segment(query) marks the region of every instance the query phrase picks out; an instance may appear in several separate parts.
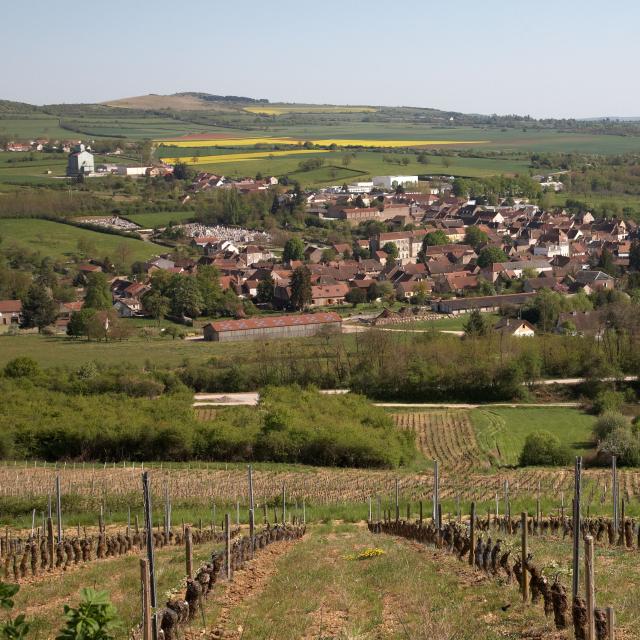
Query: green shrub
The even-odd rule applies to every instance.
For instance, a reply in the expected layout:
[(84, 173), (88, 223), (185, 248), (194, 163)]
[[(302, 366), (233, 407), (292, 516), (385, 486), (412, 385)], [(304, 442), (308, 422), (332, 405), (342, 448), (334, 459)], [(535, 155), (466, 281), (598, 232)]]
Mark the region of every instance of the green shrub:
[(600, 451), (610, 456), (616, 455), (618, 464), (626, 466), (640, 466), (640, 441), (637, 436), (632, 431), (628, 422), (626, 427), (618, 428), (611, 432), (607, 436), (601, 444)]
[(598, 393), (593, 403), (593, 411), (599, 415), (608, 412), (618, 412), (625, 403), (625, 393), (610, 390), (606, 390)]
[(65, 605), (64, 609), (66, 621), (65, 626), (57, 636), (55, 640), (112, 640), (116, 637), (115, 633), (119, 630), (120, 625), (114, 608), (110, 601), (106, 591), (99, 591), (89, 588), (81, 589), (81, 602), (77, 608)]
[(629, 422), (626, 417), (619, 413), (611, 411), (603, 414), (594, 422), (593, 431), (594, 435), (598, 441), (603, 441), (615, 430), (627, 428), (629, 427)]
[(4, 371), (5, 376), (12, 378), (34, 378), (40, 373), (40, 369), (38, 363), (30, 357), (22, 356), (9, 361), (5, 366)]
[(567, 445), (562, 443), (556, 436), (546, 431), (538, 431), (528, 435), (521, 453), (519, 462), (520, 466), (540, 465), (543, 466), (561, 466), (571, 463), (571, 451)]

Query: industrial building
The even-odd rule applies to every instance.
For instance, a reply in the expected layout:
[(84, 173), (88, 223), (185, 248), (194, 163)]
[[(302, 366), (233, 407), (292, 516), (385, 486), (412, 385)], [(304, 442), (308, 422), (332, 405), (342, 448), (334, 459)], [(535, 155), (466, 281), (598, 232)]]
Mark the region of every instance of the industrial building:
[(66, 175), (70, 177), (76, 177), (80, 175), (90, 175), (95, 172), (94, 161), (94, 156), (86, 150), (84, 144), (79, 144), (72, 153), (69, 154)]
[(418, 175), (411, 176), (401, 175), (391, 175), (389, 176), (375, 176), (372, 181), (374, 186), (390, 190), (399, 186), (403, 186), (409, 184), (418, 184)]
[(252, 318), (240, 320), (223, 320), (207, 324), (203, 327), (204, 339), (208, 341), (218, 341), (222, 342), (265, 339), (308, 337), (326, 330), (340, 331), (342, 321), (340, 316), (334, 312), (317, 313), (271, 317)]

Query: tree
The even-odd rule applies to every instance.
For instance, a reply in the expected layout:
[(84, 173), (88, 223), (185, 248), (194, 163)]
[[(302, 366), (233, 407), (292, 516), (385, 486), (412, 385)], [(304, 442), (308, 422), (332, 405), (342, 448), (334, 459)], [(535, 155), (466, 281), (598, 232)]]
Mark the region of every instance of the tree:
[(198, 283), (196, 279), (190, 276), (186, 276), (178, 275), (175, 281), (173, 289), (173, 295), (171, 299), (171, 311), (174, 315), (182, 317), (195, 318), (200, 315), (204, 304)]
[(367, 293), (367, 299), (370, 301), (374, 301), (380, 299), (384, 302), (391, 304), (395, 301), (395, 291), (391, 282), (384, 280), (386, 281), (377, 281), (372, 283), (369, 287)]
[(382, 250), (383, 251), (388, 254), (389, 259), (393, 261), (398, 257), (398, 248), (395, 242), (388, 242), (383, 245)]
[(568, 464), (572, 459), (571, 451), (567, 445), (563, 443), (554, 435), (547, 431), (536, 431), (527, 436), (519, 461), (520, 466), (536, 465), (547, 466), (560, 466)]
[(67, 335), (74, 337), (87, 336), (89, 323), (95, 313), (95, 309), (84, 308), (73, 312), (67, 325)]
[(94, 272), (89, 274), (87, 281), (87, 289), (84, 303), (84, 307), (96, 310), (106, 310), (112, 308), (112, 297), (107, 278), (103, 272)]
[(275, 289), (275, 282), (271, 275), (266, 279), (260, 281), (257, 286), (257, 301), (260, 303), (271, 303), (273, 300)]
[(485, 268), (497, 263), (508, 262), (508, 257), (501, 248), (494, 246), (489, 246), (484, 248), (479, 252), (477, 263), (480, 268)]
[(596, 265), (598, 269), (614, 277), (618, 276), (618, 268), (616, 264), (612, 253), (606, 248), (603, 248), (599, 259)]
[(423, 241), (423, 246), (422, 244), (423, 251), (430, 246), (444, 245), (449, 243), (449, 239), (443, 230), (437, 230), (432, 232), (427, 233)]
[(362, 288), (358, 287), (354, 287), (349, 290), (345, 296), (346, 301), (351, 304), (355, 307), (359, 304), (361, 304), (365, 302), (367, 298), (367, 294)]
[(636, 271), (640, 271), (640, 241), (634, 240), (632, 243), (629, 256), (629, 268)]
[(170, 306), (170, 300), (156, 291), (152, 290), (143, 296), (142, 301), (143, 311), (155, 319), (159, 325), (162, 318), (169, 312)]
[(465, 235), (464, 242), (472, 247), (477, 250), (488, 242), (488, 235), (483, 230), (476, 226), (472, 226), (467, 229)]
[(311, 273), (307, 266), (303, 265), (295, 269), (291, 277), (291, 288), (290, 301), (293, 308), (297, 310), (301, 310), (308, 306), (312, 301)]
[(466, 336), (471, 337), (483, 337), (488, 335), (490, 328), (489, 323), (483, 314), (477, 309), (473, 309), (463, 326), (464, 331)]
[(217, 269), (211, 265), (200, 265), (196, 274), (196, 280), (198, 288), (202, 301), (202, 310), (203, 315), (215, 315), (220, 305), (223, 294), (219, 282), (219, 274)]
[(57, 304), (53, 299), (48, 289), (42, 283), (34, 282), (30, 287), (22, 301), (22, 328), (29, 328), (37, 327), (39, 331), (48, 326), (54, 323), (57, 317)]
[(536, 294), (533, 305), (533, 309), (537, 315), (537, 319), (536, 323), (543, 332), (549, 332), (553, 331), (557, 324), (562, 307), (562, 299), (561, 295), (549, 289), (543, 288)]
[(293, 237), (286, 241), (283, 253), (283, 262), (300, 261), (304, 259), (304, 250), (305, 248), (304, 243), (300, 237)]

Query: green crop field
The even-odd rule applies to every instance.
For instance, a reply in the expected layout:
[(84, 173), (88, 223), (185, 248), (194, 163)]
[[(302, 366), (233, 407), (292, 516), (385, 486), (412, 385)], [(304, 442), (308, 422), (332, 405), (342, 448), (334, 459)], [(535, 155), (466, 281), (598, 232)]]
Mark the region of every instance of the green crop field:
[(183, 223), (193, 218), (194, 214), (192, 211), (177, 211), (173, 212), (157, 212), (143, 213), (127, 215), (126, 218), (139, 225), (143, 228), (153, 228), (166, 226), (170, 223)]
[(591, 432), (595, 417), (575, 409), (562, 407), (490, 407), (471, 411), (470, 415), (480, 447), (487, 451), (497, 451), (500, 464), (516, 465), (527, 435), (535, 431), (544, 430), (550, 431), (571, 448), (576, 455), (582, 455), (592, 449)]
[(146, 260), (154, 256), (166, 252), (166, 248), (156, 244), (132, 238), (98, 232), (48, 220), (26, 219), (0, 219), (0, 232), (4, 245), (16, 245), (32, 252), (38, 252), (43, 256), (50, 256), (57, 259), (64, 259), (77, 251), (78, 240), (83, 239), (92, 242), (95, 246), (100, 248), (101, 255), (115, 255), (116, 251), (123, 246), (127, 248), (127, 259), (131, 261)]
[[(403, 158), (400, 154), (357, 151), (346, 170), (342, 163), (346, 152), (330, 152), (316, 155), (325, 161), (325, 165), (321, 170), (301, 171), (299, 165), (301, 161), (300, 156), (283, 156), (256, 160), (197, 165), (198, 170), (207, 171), (233, 177), (261, 174), (280, 176), (286, 175), (306, 186), (313, 186), (371, 179), (373, 176), (400, 173), (404, 175), (447, 175), (471, 177), (484, 177), (501, 174), (529, 173), (528, 163), (524, 161), (480, 158), (451, 158), (447, 161), (441, 157), (430, 157), (428, 164), (418, 163), (414, 154), (408, 154), (409, 164), (403, 165), (383, 161), (385, 157)], [(303, 158), (315, 157), (311, 154)], [(184, 159), (188, 162), (189, 155)]]
[(77, 138), (77, 134), (68, 130), (64, 129), (59, 126), (59, 118), (55, 116), (50, 116), (37, 114), (32, 116), (22, 116), (18, 114), (17, 116), (9, 115), (4, 115), (0, 116), (0, 136), (6, 136), (10, 138), (22, 139), (31, 138), (48, 138), (66, 140), (73, 140)]

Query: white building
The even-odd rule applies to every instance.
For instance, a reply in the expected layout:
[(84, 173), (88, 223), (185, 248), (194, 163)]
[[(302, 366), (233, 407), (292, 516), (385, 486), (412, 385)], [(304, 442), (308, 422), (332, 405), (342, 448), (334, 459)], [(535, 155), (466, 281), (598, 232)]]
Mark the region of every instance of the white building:
[(363, 182), (359, 182), (352, 184), (347, 185), (347, 189), (349, 193), (356, 194), (365, 194), (370, 193), (374, 186), (374, 183), (371, 181), (367, 181)]
[(79, 144), (72, 153), (69, 154), (66, 175), (70, 177), (76, 177), (80, 175), (90, 175), (94, 173), (94, 157), (90, 152), (86, 150), (85, 145)]
[(389, 175), (391, 176), (377, 176), (373, 177), (373, 185), (375, 186), (384, 188), (389, 190), (395, 188), (400, 185), (413, 184), (418, 183), (418, 176)]
[(150, 167), (146, 166), (140, 167), (132, 166), (118, 165), (116, 171), (117, 175), (124, 176), (132, 177), (145, 176)]

